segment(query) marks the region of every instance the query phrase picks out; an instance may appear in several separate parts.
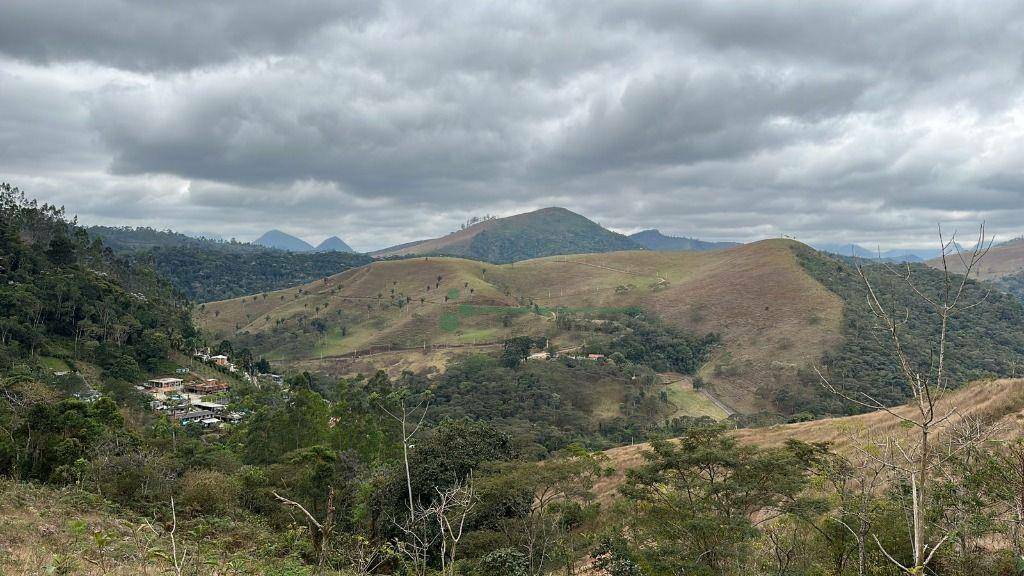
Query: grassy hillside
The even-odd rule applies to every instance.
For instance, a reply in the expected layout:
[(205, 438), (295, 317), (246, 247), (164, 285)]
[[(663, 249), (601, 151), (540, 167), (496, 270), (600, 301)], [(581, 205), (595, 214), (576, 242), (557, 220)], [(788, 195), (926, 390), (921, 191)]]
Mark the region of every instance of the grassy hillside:
[[(840, 455), (853, 456), (865, 445), (865, 439), (872, 438), (899, 437), (908, 433), (907, 428), (889, 413), (879, 411), (853, 416), (831, 418), (760, 428), (737, 429), (730, 433), (744, 442), (769, 447), (781, 446), (790, 438), (810, 443), (825, 442)], [(993, 439), (1010, 440), (1020, 438), (1024, 431), (1024, 379), (1000, 379), (975, 382), (960, 389), (949, 392), (940, 400), (938, 413), (945, 414), (953, 408), (958, 409), (945, 430), (954, 430), (958, 423), (977, 418), (997, 431)], [(617, 488), (622, 483), (624, 471), (641, 465), (644, 461), (642, 453), (651, 448), (646, 443), (612, 449), (604, 451), (617, 473), (600, 481), (596, 490), (604, 499), (613, 497)], [(912, 418), (916, 409), (903, 404), (894, 409), (895, 413)]]
[(101, 239), (117, 253), (153, 268), (192, 301), (201, 302), (229, 298), (292, 286), (322, 278), (370, 262), (370, 258), (363, 255), (332, 251), (299, 253), (269, 248), (250, 243), (230, 242), (191, 237), (170, 231), (158, 231), (150, 228), (108, 227), (93, 227), (88, 229), (89, 235)]
[(551, 255), (604, 252), (639, 249), (639, 245), (625, 236), (609, 231), (584, 217), (562, 208), (547, 208), (506, 218), (485, 220), (441, 238), (397, 246), (374, 253), (374, 257), (436, 254), (461, 257), (495, 263), (506, 263)]
[(277, 360), (307, 359), (303, 366), (317, 366), (322, 352), (327, 370), (344, 371), (334, 365), (366, 361), (342, 357), (355, 352), (381, 351), (382, 369), (398, 359), (386, 349), (421, 347), (407, 354), (421, 356), (423, 347), (498, 343), (511, 335), (553, 335), (556, 347), (569, 348), (583, 343), (587, 334), (557, 330), (558, 311), (602, 311), (638, 306), (670, 324), (701, 334), (714, 332), (722, 335), (722, 345), (699, 375), (730, 406), (747, 412), (770, 407), (755, 394), (759, 386), (795, 378), (797, 369), (817, 359), (840, 340), (842, 301), (806, 274), (793, 255), (791, 241), (765, 241), (722, 251), (699, 253), (626, 252), (545, 258), (505, 265), (493, 265), (459, 259), (434, 257), (380, 262), (292, 289), (208, 304), (197, 311), (201, 325), (214, 339), (233, 337)]
[[(995, 246), (990, 250), (976, 270), (977, 277), (982, 280), (990, 281), (1008, 293), (1013, 294), (1024, 302), (1024, 240), (1017, 239)], [(947, 263), (953, 272), (961, 272), (962, 265), (954, 254), (947, 258)], [(935, 268), (941, 268), (942, 264), (941, 259), (928, 260), (927, 264)]]
[[(849, 409), (824, 393), (812, 366), (823, 366), (852, 387), (873, 391), (895, 404), (906, 397), (896, 381), (885, 343), (878, 339), (858, 280), (849, 265), (788, 240), (770, 240), (712, 252), (630, 252), (550, 257), (503, 265), (489, 265), (462, 259), (434, 257), (379, 262), (300, 287), (205, 305), (198, 313), (201, 325), (213, 338), (234, 338), (274, 359), (340, 375), (380, 367), (395, 374), (405, 369), (443, 368), (440, 346), (448, 355), (493, 350), (505, 339), (513, 335), (550, 336), (557, 348), (573, 348), (586, 342), (589, 333), (560, 328), (559, 315), (639, 308), (670, 324), (697, 334), (719, 333), (723, 342), (697, 376), (726, 405), (744, 414), (762, 411), (842, 413)], [(1010, 374), (1013, 363), (1024, 364), (1024, 329), (1020, 306), (1005, 298), (993, 298), (981, 311), (954, 324), (953, 353), (964, 370), (952, 376), (960, 382), (987, 375)], [(910, 327), (914, 352), (922, 352), (934, 327), (923, 310)], [(936, 274), (918, 266), (925, 279), (937, 280)]]
[[(0, 478), (0, 573), (10, 576), (49, 574), (105, 575), (127, 576), (174, 573), (169, 518), (148, 518), (93, 494), (74, 488), (60, 488), (20, 483)], [(224, 574), (268, 574), (300, 576), (314, 574), (314, 569), (297, 558), (298, 547), (294, 532), (273, 531), (255, 517), (247, 521), (180, 514), (176, 533), (177, 551), (188, 550), (185, 573)], [(325, 574), (340, 574), (329, 570)]]

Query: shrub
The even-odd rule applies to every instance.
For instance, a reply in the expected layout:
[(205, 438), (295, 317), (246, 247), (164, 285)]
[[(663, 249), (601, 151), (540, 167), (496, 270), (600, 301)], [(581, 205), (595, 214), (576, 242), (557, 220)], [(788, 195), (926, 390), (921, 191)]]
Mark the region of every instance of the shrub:
[(516, 550), (508, 548), (503, 548), (490, 553), (481, 560), (481, 573), (493, 576), (527, 576), (527, 559), (525, 555)]
[(233, 478), (220, 472), (204, 469), (195, 469), (187, 471), (180, 483), (181, 503), (188, 512), (219, 515), (228, 511), (236, 504), (238, 493), (237, 484)]

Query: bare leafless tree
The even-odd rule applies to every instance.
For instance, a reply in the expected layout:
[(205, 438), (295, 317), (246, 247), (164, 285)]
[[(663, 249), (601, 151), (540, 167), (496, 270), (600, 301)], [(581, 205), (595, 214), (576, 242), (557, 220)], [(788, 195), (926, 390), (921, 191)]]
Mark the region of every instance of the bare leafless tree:
[(911, 394), (913, 411), (907, 416), (865, 392), (850, 393), (834, 385), (822, 371), (817, 370), (822, 382), (829, 391), (864, 408), (886, 412), (913, 432), (905, 437), (893, 435), (885, 439), (879, 462), (884, 462), (889, 471), (909, 485), (912, 562), (909, 566), (900, 562), (874, 537), (875, 542), (887, 558), (908, 574), (922, 574), (938, 550), (951, 536), (947, 533), (930, 542), (930, 526), (925, 511), (930, 494), (931, 474), (936, 463), (933, 444), (936, 435), (958, 412), (956, 406), (940, 406), (939, 400), (949, 388), (947, 358), (948, 338), (951, 319), (983, 304), (987, 295), (968, 302), (968, 288), (980, 263), (993, 245), (982, 223), (974, 248), (965, 252), (957, 242), (955, 234), (947, 241), (939, 227), (942, 285), (938, 294), (931, 294), (919, 285), (910, 264), (902, 268), (884, 264), (883, 268), (905, 286), (937, 316), (938, 334), (931, 357), (925, 361), (913, 358), (905, 346), (903, 329), (910, 320), (910, 309), (888, 301), (881, 295), (862, 265), (857, 264), (857, 271), (866, 291), (867, 304), (886, 333), (901, 375)]
[(327, 494), (325, 515), (323, 521), (319, 520), (306, 508), (297, 502), (284, 497), (276, 492), (272, 492), (273, 496), (285, 505), (295, 508), (301, 511), (307, 519), (313, 544), (317, 554), (317, 572), (323, 571), (329, 551), (330, 538), (333, 530), (335, 512), (334, 499), (335, 493), (334, 486), (329, 486)]
[(428, 563), (431, 551), (436, 546), (441, 534), (436, 530), (433, 522), (434, 511), (430, 508), (417, 504), (407, 520), (401, 521), (394, 519), (392, 521), (396, 528), (402, 533), (402, 537), (396, 542), (396, 548), (400, 557), (404, 559), (412, 573), (416, 576), (425, 576), (428, 572)]
[(441, 574), (447, 576), (454, 574), (454, 570), (458, 546), (463, 536), (466, 522), (469, 515), (476, 503), (476, 498), (471, 477), (464, 483), (458, 483), (445, 490), (435, 487), (438, 496), (435, 503), (431, 508), (434, 518), (437, 523), (440, 534), (440, 546)]
[[(411, 521), (416, 520), (416, 504), (413, 493), (409, 457), (410, 443), (422, 427), (429, 409), (429, 400), (421, 400), (415, 405), (410, 407), (403, 397), (397, 410), (392, 410), (381, 404), (381, 408), (385, 413), (399, 424), (401, 429), (404, 469), (406, 478), (409, 516)], [(415, 416), (419, 413), (418, 418)]]
[(182, 576), (188, 562), (188, 549), (183, 547), (179, 557), (177, 540), (176, 536), (177, 526), (176, 508), (174, 498), (171, 496), (170, 501), (172, 516), (172, 526), (169, 535), (171, 543), (171, 553), (172, 565), (176, 576)]

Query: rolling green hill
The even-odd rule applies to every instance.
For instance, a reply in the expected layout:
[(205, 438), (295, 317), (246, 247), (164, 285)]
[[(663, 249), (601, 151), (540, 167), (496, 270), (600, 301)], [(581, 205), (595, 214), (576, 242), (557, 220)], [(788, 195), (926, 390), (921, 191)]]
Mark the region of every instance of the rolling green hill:
[(639, 245), (625, 236), (610, 231), (580, 215), (563, 208), (552, 207), (504, 218), (485, 220), (444, 237), (400, 245), (372, 253), (375, 257), (422, 255), (447, 255), (495, 263), (507, 263), (552, 255), (606, 252), (641, 249)]
[(797, 261), (788, 241), (767, 241), (721, 251), (664, 253), (640, 251), (544, 258), (504, 265), (490, 265), (463, 259), (433, 257), (377, 262), (327, 279), (286, 290), (209, 304), (196, 312), (211, 339), (232, 338), (279, 361), (301, 361), (303, 367), (341, 373), (350, 365), (413, 368), (435, 365), (438, 349), (476, 351), (515, 335), (550, 336), (559, 349), (576, 347), (588, 340), (588, 332), (560, 329), (559, 320), (568, 314), (602, 312), (638, 307), (669, 324), (699, 334), (714, 332), (722, 335), (722, 344), (699, 374), (727, 404), (744, 412), (772, 408), (755, 393), (761, 385), (796, 377), (797, 368), (816, 359), (840, 341), (842, 301), (806, 274)]
[[(830, 368), (853, 374), (870, 389), (884, 389), (891, 402), (901, 402), (906, 393), (892, 386), (891, 365), (886, 363), (884, 343), (876, 338), (855, 279), (846, 264), (790, 240), (769, 240), (712, 252), (664, 252), (640, 251), (549, 257), (496, 266), (457, 258), (431, 257), (378, 262), (304, 286), (206, 305), (197, 315), (210, 337), (236, 339), (276, 360), (336, 374), (379, 368), (400, 370), (441, 369), (453, 353), (495, 350), (505, 338), (516, 335), (547, 336), (561, 349), (584, 345), (590, 334), (561, 327), (560, 317), (637, 307), (669, 324), (697, 334), (718, 333), (723, 341), (697, 375), (723, 403), (744, 414), (762, 411), (832, 413), (849, 410), (823, 394), (812, 367), (826, 362)], [(983, 315), (959, 323), (962, 343), (976, 338), (978, 351), (964, 358), (963, 378), (1005, 374), (1013, 361), (1024, 363), (1024, 332), (1019, 303), (997, 298)], [(911, 328), (925, 339), (931, 328), (923, 319)], [(999, 333), (1000, 338), (985, 338), (984, 333)]]

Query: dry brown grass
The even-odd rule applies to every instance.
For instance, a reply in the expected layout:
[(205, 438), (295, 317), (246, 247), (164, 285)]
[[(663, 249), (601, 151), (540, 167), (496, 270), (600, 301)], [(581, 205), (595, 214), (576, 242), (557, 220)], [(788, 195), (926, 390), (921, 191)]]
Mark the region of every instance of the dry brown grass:
[[(1024, 241), (1014, 241), (991, 249), (975, 270), (976, 276), (971, 276), (983, 280), (995, 280), (1008, 275), (1024, 271)], [(946, 259), (951, 271), (957, 273), (963, 273), (963, 267), (956, 255), (954, 254)], [(935, 268), (941, 268), (942, 264), (941, 259), (928, 260), (927, 264)]]
[[(513, 268), (502, 267), (497, 274), (517, 292), (526, 292), (545, 305), (621, 307), (635, 305), (651, 311), (669, 323), (698, 332), (717, 332), (723, 336), (724, 346), (700, 373), (721, 399), (740, 412), (767, 408), (754, 394), (759, 387), (776, 385), (793, 379), (797, 368), (818, 360), (825, 351), (841, 344), (842, 300), (805, 273), (793, 254), (794, 241), (769, 240), (712, 252), (625, 252), (546, 258), (519, 263)], [(615, 293), (616, 286), (635, 286), (624, 293)]]
[[(497, 341), (516, 334), (541, 335), (550, 328), (550, 319), (527, 314), (508, 327), (502, 327), (499, 316), (464, 320), (457, 333), (440, 330), (439, 317), (462, 303), (515, 306), (521, 297), (548, 307), (564, 306), (573, 308), (641, 306), (671, 324), (698, 332), (721, 333), (724, 345), (700, 373), (723, 401), (739, 411), (754, 411), (768, 407), (755, 393), (761, 387), (783, 386), (793, 381), (797, 369), (817, 360), (827, 350), (841, 343), (842, 301), (806, 274), (793, 255), (794, 241), (769, 240), (713, 252), (625, 252), (550, 257), (504, 265), (493, 265), (463, 259), (434, 257), (378, 262), (306, 285), (258, 296), (208, 303), (198, 316), (202, 328), (216, 340), (240, 332), (272, 334), (278, 318), (292, 323), (300, 314), (312, 319), (316, 305), (329, 323), (338, 309), (359, 320), (348, 324), (349, 336), (326, 351), (328, 356), (388, 343), (426, 344)], [(376, 307), (378, 293), (388, 299), (391, 288), (414, 299), (404, 310)], [(317, 350), (302, 354), (289, 353), (282, 360), (318, 357)], [(449, 289), (459, 289), (460, 297), (446, 306), (443, 300)], [(475, 289), (470, 297), (465, 284)], [(443, 279), (436, 289), (437, 275)], [(405, 364), (417, 364), (415, 357)]]
[[(905, 436), (908, 432), (893, 415), (880, 411), (856, 416), (826, 419), (768, 427), (736, 430), (733, 434), (742, 441), (763, 446), (780, 446), (791, 438), (811, 443), (819, 442), (828, 443), (837, 453), (849, 455), (862, 446), (865, 439), (874, 439)], [(1000, 379), (973, 383), (958, 390), (947, 393), (939, 402), (939, 413), (944, 414), (955, 409), (956, 413), (943, 429), (948, 430), (960, 423), (967, 417), (984, 422), (997, 439), (1019, 438), (1024, 432), (1024, 379)], [(605, 452), (617, 473), (598, 482), (596, 492), (602, 500), (611, 499), (624, 479), (625, 471), (643, 464), (643, 453), (650, 448), (646, 443), (609, 450)], [(913, 417), (914, 409), (908, 405), (895, 408), (895, 412), (907, 417)]]
[(464, 229), (456, 231), (442, 237), (423, 241), (414, 245), (401, 248), (380, 250), (371, 254), (376, 257), (393, 256), (402, 256), (419, 254), (442, 253), (454, 253), (447, 250), (453, 246), (467, 243), (478, 234), (494, 226), (498, 220), (488, 220), (473, 225)]

